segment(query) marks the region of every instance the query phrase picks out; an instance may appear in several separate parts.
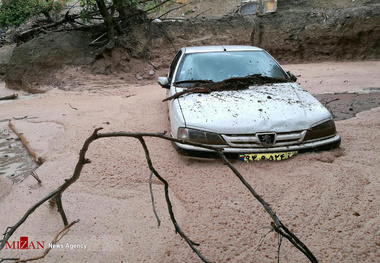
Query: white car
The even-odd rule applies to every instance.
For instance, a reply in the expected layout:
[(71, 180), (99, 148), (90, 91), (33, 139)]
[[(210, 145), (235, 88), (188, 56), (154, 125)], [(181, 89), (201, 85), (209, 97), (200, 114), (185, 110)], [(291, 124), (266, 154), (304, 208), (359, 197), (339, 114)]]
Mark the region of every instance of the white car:
[[(226, 155), (231, 155), (251, 159), (283, 159), (299, 151), (314, 150), (324, 150), (339, 147), (341, 139), (337, 133), (331, 113), (314, 97), (295, 83), (296, 78), (289, 72), (285, 72), (278, 63), (264, 50), (256, 47), (246, 46), (204, 46), (182, 48), (176, 55), (171, 63), (167, 77), (159, 77), (158, 82), (164, 88), (168, 89), (168, 100), (171, 129), (171, 136), (178, 139), (221, 147)], [(181, 154), (202, 157), (210, 156), (211, 150), (184, 144), (174, 143), (175, 147)], [(207, 89), (227, 82), (236, 86), (223, 89)], [(245, 79), (252, 81), (247, 87), (235, 88)], [(206, 93), (191, 92), (197, 89), (210, 91)]]

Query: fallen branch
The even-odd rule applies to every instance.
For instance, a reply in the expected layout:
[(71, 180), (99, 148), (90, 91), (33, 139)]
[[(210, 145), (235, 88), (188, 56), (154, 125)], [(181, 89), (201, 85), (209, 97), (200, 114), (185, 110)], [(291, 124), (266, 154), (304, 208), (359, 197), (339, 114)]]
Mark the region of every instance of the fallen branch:
[(167, 11), (161, 15), (156, 18), (156, 19), (160, 19), (171, 12), (182, 8), (186, 6), (188, 4), (183, 4), (183, 5), (173, 8)]
[(75, 22), (75, 18), (76, 19), (80, 18), (80, 15), (68, 15), (69, 11), (68, 11), (65, 16), (65, 17), (58, 21), (52, 22), (54, 23), (47, 24), (37, 27), (32, 28), (28, 30), (21, 32), (18, 37), (21, 38), (22, 38), (27, 35), (31, 34), (37, 31), (45, 30), (49, 28), (56, 27), (62, 24), (67, 23)]
[(201, 15), (213, 9), (210, 8), (196, 15), (194, 18), (197, 18)]
[(17, 135), (24, 146), (27, 150), (29, 154), (37, 164), (41, 165), (43, 162), (43, 160), (40, 156), (39, 158), (37, 154), (29, 145), (29, 144), (26, 139), (23, 135), (24, 134), (19, 133), (16, 129), (14, 125), (10, 119), (9, 122), (9, 126), (12, 131)]
[(69, 105), (71, 109), (78, 110), (75, 106), (74, 108), (69, 102), (68, 105)]
[(7, 261), (11, 261), (12, 259), (12, 261), (17, 260), (19, 260), (19, 258), (2, 258), (1, 260), (0, 258), (0, 263), (3, 262)]
[[(264, 76), (260, 74), (255, 74), (244, 77), (233, 77), (222, 81), (214, 82), (211, 80), (194, 80), (194, 84), (186, 87), (186, 90), (176, 93), (170, 97), (163, 100), (164, 101), (174, 99), (179, 97), (185, 94), (194, 93), (209, 93), (213, 91), (230, 91), (243, 90), (247, 89), (251, 86), (257, 86), (276, 83), (285, 83), (290, 81), (285, 79), (279, 78), (275, 78)], [(174, 83), (175, 86), (177, 83)]]
[(18, 94), (12, 94), (12, 95), (1, 97), (0, 96), (0, 100), (10, 100), (17, 99), (18, 98)]
[(244, 178), (240, 173), (228, 160), (223, 153), (222, 150), (218, 150), (217, 152), (220, 157), (229, 167), (239, 179), (243, 184), (251, 193), (262, 205), (267, 212), (271, 217), (273, 221), (271, 224), (272, 228), (279, 234), (286, 238), (299, 250), (311, 261), (309, 262), (317, 263), (318, 261), (308, 248), (286, 227), (282, 223), (279, 219), (276, 214), (264, 200), (252, 187)]
[(19, 120), (26, 119), (29, 117), (27, 115), (23, 117), (13, 117), (14, 120)]
[(39, 117), (33, 117), (26, 116), (22, 117), (16, 117), (5, 119), (0, 119), (0, 122), (8, 122), (12, 120), (16, 120), (29, 119), (36, 119)]
[(42, 182), (39, 177), (35, 171), (32, 171), (31, 174), (37, 181), (40, 185)]
[[(72, 184), (78, 180), (84, 165), (92, 162), (86, 158), (86, 153), (91, 143), (96, 140), (101, 138), (120, 137), (130, 137), (138, 139), (144, 150), (147, 163), (150, 170), (164, 185), (165, 197), (169, 214), (172, 222), (176, 231), (188, 244), (203, 262), (208, 262), (196, 248), (196, 246), (200, 245), (190, 240), (181, 229), (175, 218), (169, 194), (169, 184), (157, 171), (153, 166), (150, 156), (148, 148), (143, 137), (151, 137), (163, 139), (174, 142), (196, 146), (215, 151), (224, 162), (239, 179), (250, 192), (261, 204), (272, 219), (271, 225), (274, 231), (287, 239), (313, 263), (317, 263), (317, 260), (310, 250), (282, 223), (272, 209), (244, 178), (239, 172), (228, 160), (224, 154), (222, 148), (205, 145), (186, 141), (173, 138), (162, 133), (132, 133), (124, 132), (102, 133), (97, 133), (103, 128), (99, 128), (94, 130), (93, 134), (87, 138), (83, 145), (79, 155), (79, 159), (76, 165), (73, 175), (55, 190), (42, 199), (31, 207), (15, 225), (7, 228), (4, 234), (4, 238), (0, 242), (0, 250), (2, 250), (9, 239), (22, 223), (40, 206), (45, 202), (52, 198), (56, 199), (59, 211), (65, 226), (67, 226), (67, 219), (61, 203), (61, 197), (64, 191)], [(281, 242), (278, 243), (280, 248)]]
[(183, 95), (185, 94), (196, 93), (210, 93), (211, 91), (210, 89), (206, 88), (191, 88), (193, 89), (188, 89), (181, 92), (176, 93), (173, 95), (163, 100), (163, 102), (166, 101), (178, 98)]
[(158, 173), (154, 168), (151, 161), (148, 149), (143, 138), (144, 137), (140, 137), (138, 138), (144, 149), (144, 150), (149, 168), (155, 175), (160, 181), (164, 183), (165, 196), (170, 217), (177, 233), (183, 238), (203, 262), (208, 262), (195, 247), (200, 245), (196, 243), (189, 239), (181, 229), (176, 221), (172, 207), (171, 201), (169, 195), (169, 185), (167, 181), (161, 177)]

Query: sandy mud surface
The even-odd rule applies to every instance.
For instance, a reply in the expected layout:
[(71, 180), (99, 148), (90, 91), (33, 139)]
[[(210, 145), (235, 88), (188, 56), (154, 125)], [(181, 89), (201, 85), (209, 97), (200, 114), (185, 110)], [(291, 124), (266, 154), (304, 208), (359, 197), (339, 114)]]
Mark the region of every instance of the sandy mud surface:
[[(374, 107), (370, 110), (360, 112), (355, 117), (335, 122), (343, 141), (341, 147), (332, 151), (301, 154), (283, 162), (264, 162), (246, 163), (235, 160), (234, 164), (252, 186), (271, 206), (283, 223), (308, 246), (320, 262), (377, 262), (380, 254), (380, 181), (378, 176), (380, 169), (380, 107)], [(122, 138), (109, 138), (94, 141), (86, 155), (93, 162), (86, 165), (79, 180), (63, 193), (63, 203), (69, 222), (80, 219), (41, 262), (201, 262), (175, 230), (167, 212), (162, 183), (153, 177), (153, 189), (157, 212), (161, 220), (159, 229), (153, 213), (149, 188), (149, 172), (142, 148), (136, 139)], [(98, 79), (83, 75), (81, 85), (66, 91), (56, 89), (33, 97), (19, 92), (19, 100), (0, 102), (0, 119), (29, 116), (34, 118), (13, 120), (13, 124), (27, 139), (31, 147), (46, 162), (35, 171), (43, 182), (40, 186), (31, 175), (21, 183), (14, 185), (1, 176), (0, 182), (0, 229), (2, 233), (20, 219), (29, 207), (55, 189), (72, 175), (83, 142), (97, 127), (104, 127), (103, 131), (160, 132), (169, 130), (166, 104), (161, 101), (165, 98), (165, 90), (156, 85), (130, 86), (108, 77)], [(270, 218), (229, 169), (219, 161), (205, 161), (189, 160), (178, 155), (169, 142), (156, 139), (147, 139), (154, 167), (168, 182), (175, 215), (183, 231), (194, 241), (200, 243), (199, 250), (211, 262), (273, 262), (277, 260), (278, 236), (270, 230)], [(376, 91), (379, 87), (380, 62), (357, 62), (284, 65), (285, 69), (294, 73), (302, 87), (314, 94)], [(45, 203), (30, 216), (8, 242), (18, 241), (25, 235), (31, 241), (44, 241), (46, 249), (54, 236), (64, 226), (56, 208)], [(304, 256), (283, 239), (280, 254), (280, 262), (308, 262)], [(0, 258), (18, 257), (24, 259), (43, 254), (43, 249), (20, 250), (7, 248), (1, 251)], [(0, 86), (0, 97), (15, 93)], [(0, 122), (0, 129), (7, 129), (7, 122)]]

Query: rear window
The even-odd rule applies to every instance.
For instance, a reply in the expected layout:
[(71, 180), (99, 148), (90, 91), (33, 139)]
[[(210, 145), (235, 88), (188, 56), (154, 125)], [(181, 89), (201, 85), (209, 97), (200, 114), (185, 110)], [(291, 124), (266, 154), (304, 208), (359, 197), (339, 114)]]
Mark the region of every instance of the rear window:
[(194, 53), (185, 55), (181, 62), (177, 71), (175, 82), (191, 80), (211, 80), (215, 82), (221, 81), (233, 77), (245, 77), (251, 75), (258, 74), (269, 77), (287, 79), (287, 77), (284, 71), (270, 55), (264, 51), (235, 51), (231, 52), (221, 52), (199, 53)]

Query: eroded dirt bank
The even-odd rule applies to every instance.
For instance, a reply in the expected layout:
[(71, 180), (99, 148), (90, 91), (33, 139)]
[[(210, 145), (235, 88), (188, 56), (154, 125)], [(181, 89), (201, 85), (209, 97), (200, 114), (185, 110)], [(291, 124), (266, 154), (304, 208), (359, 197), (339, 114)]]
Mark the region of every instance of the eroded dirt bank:
[(215, 17), (190, 17), (186, 20), (166, 20), (162, 22), (136, 25), (120, 38), (120, 46), (97, 55), (102, 46), (88, 45), (104, 33), (104, 29), (100, 27), (85, 31), (62, 32), (42, 34), (38, 37), (16, 47), (8, 62), (0, 59), (0, 74), (5, 74), (5, 80), (9, 88), (26, 90), (32, 92), (42, 92), (55, 87), (70, 89), (78, 84), (79, 80), (70, 77), (73, 70), (78, 70), (89, 74), (102, 75), (113, 75), (130, 84), (151, 84), (155, 82), (156, 77), (165, 74), (176, 51), (185, 46), (208, 45), (252, 45), (267, 49), (281, 64), (322, 61), (369, 60), (380, 59), (380, 26), (380, 4), (368, 1), (345, 8), (324, 2), (319, 5), (313, 1), (283, 1), (275, 13), (262, 16), (244, 16), (227, 12)]
[[(284, 162), (233, 163), (237, 168), (272, 207), (284, 223), (305, 242), (321, 262), (376, 262), (379, 255), (380, 183), (378, 175), (380, 160), (380, 108), (378, 107), (347, 120), (337, 122), (337, 128), (342, 138), (341, 148), (328, 152), (301, 154)], [(153, 179), (156, 207), (162, 223), (159, 229), (152, 211), (148, 185), (149, 173), (141, 147), (135, 139), (101, 139), (93, 143), (87, 156), (93, 162), (85, 166), (81, 178), (64, 193), (63, 202), (69, 221), (81, 219), (60, 242), (64, 247), (53, 248), (43, 262), (201, 262), (174, 230), (163, 199), (163, 185)], [(47, 161), (36, 171), (43, 182), (40, 187), (32, 176), (10, 189), (10, 193), (1, 199), (0, 211), (7, 211), (0, 218), (0, 227), (3, 231), (17, 221), (32, 204), (54, 189), (72, 174), (82, 144), (96, 127), (104, 127), (104, 131), (120, 131), (161, 132), (169, 129), (166, 104), (160, 101), (165, 97), (165, 90), (156, 85), (141, 86), (121, 84), (119, 79), (106, 77), (92, 80), (83, 74), (81, 84), (71, 91), (55, 89), (31, 99), (22, 99), (0, 104), (1, 117), (37, 116), (37, 119), (16, 121), (15, 126), (26, 136), (31, 146)], [(269, 232), (270, 221), (260, 205), (251, 196), (227, 167), (218, 161), (202, 162), (181, 158), (168, 142), (151, 139), (147, 142), (156, 169), (168, 180), (175, 213), (179, 224), (192, 240), (200, 243), (199, 249), (206, 258), (215, 262), (275, 262), (277, 255), (277, 236), (273, 233), (268, 234), (262, 243), (259, 239)], [(378, 87), (379, 62), (333, 63), (285, 65), (286, 69), (294, 72), (302, 86), (314, 94), (330, 92), (358, 91)], [(55, 209), (44, 203), (10, 239), (17, 242), (21, 236), (28, 236), (30, 240), (44, 241), (47, 245), (62, 226), (62, 221)], [(280, 256), (281, 262), (306, 262), (305, 257), (283, 240)], [(20, 250), (4, 249), (0, 256), (28, 258), (42, 254), (41, 250)], [(83, 247), (70, 249), (67, 244), (79, 244)], [(343, 72), (352, 72), (355, 77), (348, 76)], [(14, 92), (3, 88), (2, 93)], [(360, 74), (363, 67), (368, 70)]]

